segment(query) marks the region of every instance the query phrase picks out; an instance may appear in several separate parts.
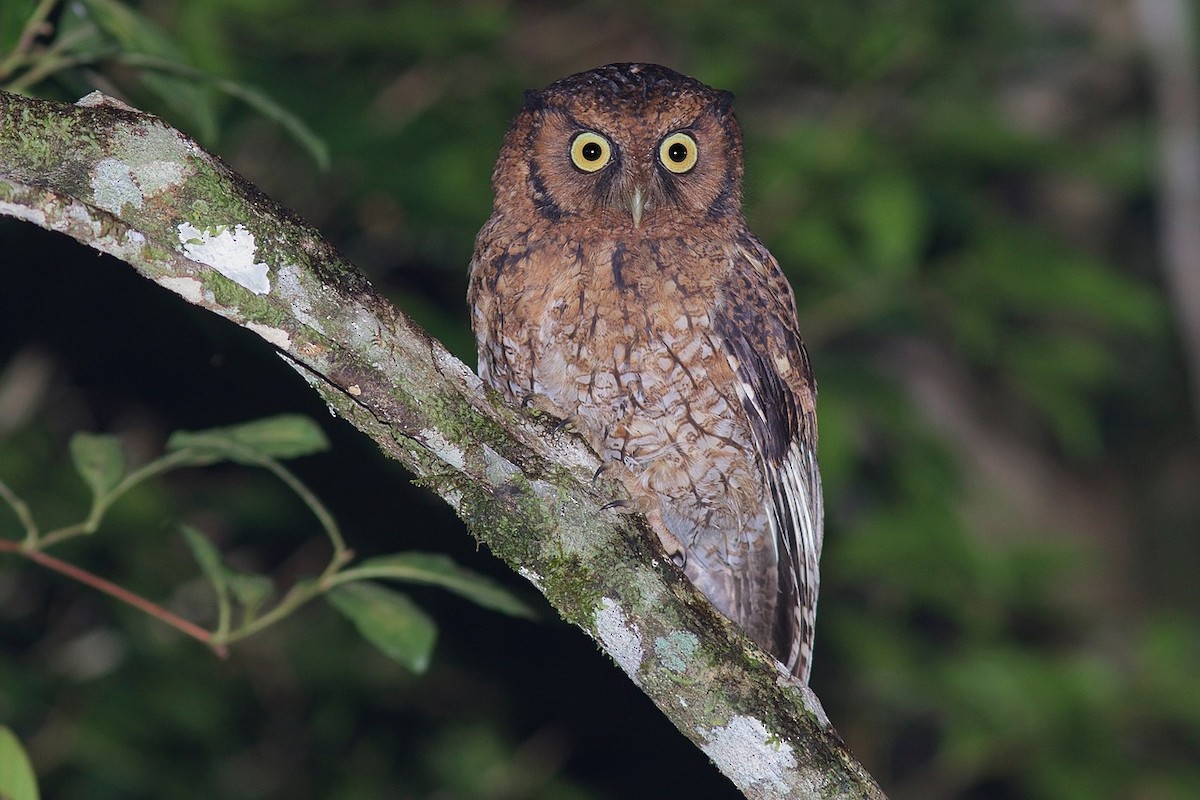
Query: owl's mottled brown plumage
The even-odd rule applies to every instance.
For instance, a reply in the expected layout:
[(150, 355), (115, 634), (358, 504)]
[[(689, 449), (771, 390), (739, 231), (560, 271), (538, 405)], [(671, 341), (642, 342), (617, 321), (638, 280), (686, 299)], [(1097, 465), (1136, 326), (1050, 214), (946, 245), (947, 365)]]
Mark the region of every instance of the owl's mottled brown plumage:
[(748, 230), (741, 212), (742, 142), (729, 95), (658, 65), (614, 64), (562, 79), (541, 91), (531, 92), (505, 139), (493, 176), (494, 212), (477, 238), (469, 292), (482, 377), (515, 403), (532, 403), (570, 420), (620, 478), (693, 583), (723, 612), (804, 681), (809, 675), (822, 537), (822, 498), (817, 466), (814, 382), (799, 334), (792, 292), (776, 261)]

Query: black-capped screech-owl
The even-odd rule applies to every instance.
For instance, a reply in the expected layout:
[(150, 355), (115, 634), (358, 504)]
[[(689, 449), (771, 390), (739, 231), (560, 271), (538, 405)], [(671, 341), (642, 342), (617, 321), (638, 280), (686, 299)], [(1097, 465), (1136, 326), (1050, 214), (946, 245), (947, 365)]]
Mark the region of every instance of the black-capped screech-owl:
[(744, 149), (729, 95), (659, 65), (613, 64), (561, 79), (542, 90), (529, 92), (503, 143), (493, 174), (494, 212), (478, 236), (471, 266), (469, 294), (482, 378), (516, 404), (533, 404), (571, 422), (622, 482), (687, 577), (721, 611), (804, 682), (810, 673), (823, 525), (813, 375), (799, 334), (792, 290), (774, 258), (748, 229), (740, 208)]

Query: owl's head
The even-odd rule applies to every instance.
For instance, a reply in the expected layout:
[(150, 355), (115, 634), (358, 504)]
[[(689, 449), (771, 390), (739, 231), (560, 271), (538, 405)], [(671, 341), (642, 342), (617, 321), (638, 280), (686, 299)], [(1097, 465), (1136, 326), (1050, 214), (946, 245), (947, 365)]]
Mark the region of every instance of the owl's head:
[(740, 129), (732, 111), (732, 95), (661, 66), (649, 64), (612, 64), (561, 79), (540, 91), (527, 92), (525, 105), (509, 132), (492, 178), (498, 206), (518, 204), (553, 222), (575, 217), (608, 227), (639, 228), (686, 219), (741, 215), (742, 146)]

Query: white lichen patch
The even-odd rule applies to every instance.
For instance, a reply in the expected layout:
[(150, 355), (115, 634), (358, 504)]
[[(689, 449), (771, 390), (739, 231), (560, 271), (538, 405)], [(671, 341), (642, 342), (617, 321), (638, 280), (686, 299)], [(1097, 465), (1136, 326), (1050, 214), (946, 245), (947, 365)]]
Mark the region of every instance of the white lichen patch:
[(103, 226), (100, 221), (96, 219), (94, 212), (82, 203), (72, 202), (57, 211), (57, 218), (62, 223), (56, 223), (54, 229), (64, 231), (73, 229), (80, 230), (86, 229), (90, 230), (94, 239), (111, 239), (111, 237), (104, 237), (102, 233)]
[(780, 663), (776, 662), (777, 671), (776, 682), (777, 686), (786, 693), (793, 693), (797, 695), (806, 709), (823, 727), (828, 728), (832, 725), (819, 699), (809, 686), (792, 674)]
[(448, 441), (440, 432), (434, 429), (429, 429), (421, 432), (419, 438), (433, 454), (449, 465), (458, 470), (463, 470), (465, 463), (465, 458), (462, 449), (457, 445)]
[(43, 207), (30, 207), (17, 203), (0, 201), (0, 216), (10, 216), (50, 230), (65, 233), (86, 242), (101, 252), (113, 255), (123, 260), (132, 261), (145, 245), (145, 238), (135, 232), (122, 229), (97, 220), (94, 208), (78, 202), (61, 202), (47, 199)]
[(190, 303), (199, 304), (204, 300), (203, 285), (193, 277), (161, 277), (156, 279), (157, 284), (175, 293)]
[(45, 213), (39, 209), (8, 202), (0, 201), (0, 215), (7, 216), (32, 223), (41, 227), (47, 227), (47, 221)]
[(144, 201), (170, 189), (183, 182), (187, 172), (179, 163), (162, 159), (130, 159), (107, 158), (97, 163), (91, 177), (91, 186), (95, 204), (111, 213), (118, 215), (122, 213), (126, 204), (138, 209), (142, 208)]
[(490, 484), (497, 485), (509, 482), (519, 471), (516, 466), (502, 456), (495, 450), (487, 445), (483, 445), (482, 454), (485, 466), (485, 477)]
[(644, 654), (641, 636), (635, 625), (629, 622), (620, 606), (610, 598), (601, 598), (601, 607), (595, 617), (597, 635), (606, 650), (628, 676), (636, 682)]
[(307, 291), (301, 278), (302, 274), (299, 269), (292, 265), (285, 265), (276, 272), (276, 294), (288, 302), (296, 319), (306, 326), (320, 333), (326, 334), (321, 322), (314, 314), (312, 308), (312, 299)]
[(135, 209), (141, 209), (143, 202), (143, 194), (136, 181), (130, 166), (123, 161), (113, 158), (106, 158), (97, 163), (91, 178), (91, 184), (95, 205), (118, 216), (122, 212), (126, 204), (132, 205)]
[(153, 160), (133, 167), (133, 173), (145, 197), (151, 197), (179, 185), (185, 179), (185, 170), (178, 163), (164, 160)]
[(695, 654), (699, 641), (695, 635), (685, 631), (674, 631), (664, 637), (656, 637), (654, 644), (655, 654), (662, 664), (674, 673), (684, 673), (694, 660)]
[(265, 325), (255, 322), (248, 322), (245, 324), (248, 329), (257, 334), (271, 344), (281, 349), (287, 350), (291, 345), (291, 341), (290, 336), (287, 331), (279, 328)]
[(706, 743), (700, 747), (713, 761), (743, 792), (751, 786), (759, 789), (755, 796), (788, 797), (789, 785), (786, 775), (797, 767), (792, 747), (786, 743), (773, 738), (760, 720), (739, 714), (726, 725), (710, 729), (702, 728), (696, 729)]
[(806, 709), (815, 716), (823, 727), (828, 728), (832, 725), (818, 697), (809, 687), (805, 685), (800, 688), (802, 698)]
[(526, 567), (518, 567), (517, 572), (526, 579), (536, 588), (540, 591), (544, 591), (542, 575)]
[(264, 294), (270, 291), (267, 263), (255, 262), (256, 249), (254, 235), (240, 223), (231, 228), (218, 225), (215, 230), (201, 230), (186, 221), (177, 226), (181, 252), (190, 259), (212, 267), (221, 274), (256, 294)]

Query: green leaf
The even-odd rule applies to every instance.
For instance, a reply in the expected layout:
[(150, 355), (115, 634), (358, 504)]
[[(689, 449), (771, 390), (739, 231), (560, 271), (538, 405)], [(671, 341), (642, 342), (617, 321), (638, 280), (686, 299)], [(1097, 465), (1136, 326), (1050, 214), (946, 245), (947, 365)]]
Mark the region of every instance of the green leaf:
[(16, 46), (24, 30), (25, 25), (32, 15), (36, 4), (35, 0), (17, 0), (10, 2), (0, 3), (0, 56), (5, 56)]
[(227, 461), (256, 465), (263, 459), (288, 459), (323, 451), (330, 446), (321, 428), (310, 418), (300, 415), (279, 415), (233, 426), (214, 428), (198, 431), (177, 431), (169, 437), (166, 447), (172, 451), (187, 449), (196, 451), (192, 463), (199, 465)]
[(435, 623), (407, 596), (377, 584), (366, 582), (356, 582), (341, 585), (329, 591), (327, 596), (331, 605), (353, 622), (362, 635), (389, 657), (416, 673), (422, 673), (427, 669), (437, 633)]
[(217, 636), (223, 636), (228, 630), (231, 617), (229, 598), (229, 589), (226, 578), (227, 571), (221, 562), (220, 554), (208, 538), (190, 526), (182, 525), (181, 529), (187, 544), (203, 573), (210, 583), (216, 596), (218, 616)]
[(460, 566), (445, 554), (409, 552), (371, 558), (341, 573), (340, 577), (350, 580), (380, 578), (414, 583), (435, 585), (456, 593), (486, 608), (518, 617), (537, 619), (542, 615), (532, 606), (490, 578)]
[(35, 774), (23, 747), (13, 732), (6, 727), (0, 725), (0, 798), (7, 800), (38, 800), (39, 796)]
[[(148, 55), (188, 68), (187, 58), (181, 49), (153, 23), (133, 9), (116, 0), (80, 0), (95, 24), (119, 44), (122, 52)], [(211, 90), (193, 80), (162, 74), (146, 74), (141, 77), (144, 85), (177, 113), (193, 120), (198, 138), (208, 141), (215, 139), (217, 130), (217, 114)]]
[(226, 584), (237, 602), (242, 606), (247, 620), (254, 619), (258, 611), (274, 594), (275, 589), (273, 581), (267, 576), (253, 573), (244, 573), (225, 568), (224, 575)]
[(181, 530), (187, 544), (195, 559), (219, 596), (225, 595), (227, 591), (226, 580), (226, 571), (221, 562), (220, 554), (210, 540), (192, 526), (182, 525)]
[(125, 464), (119, 441), (115, 436), (80, 432), (72, 437), (69, 447), (73, 461), (78, 472), (96, 497), (103, 497), (119, 484), (124, 474)]
[(312, 156), (319, 169), (326, 170), (329, 165), (329, 149), (327, 144), (299, 117), (281, 105), (259, 88), (236, 81), (217, 77), (177, 62), (142, 53), (126, 53), (118, 56), (117, 60), (131, 66), (183, 77), (192, 80), (209, 84), (218, 91), (243, 102), (264, 117), (278, 124)]
[(323, 171), (328, 169), (330, 161), (328, 145), (299, 117), (282, 106), (260, 89), (234, 81), (225, 79), (215, 81), (213, 85), (218, 90), (242, 101), (264, 117), (278, 124), (311, 155), (319, 169)]
[(63, 54), (84, 63), (108, 57), (119, 51), (119, 47), (112, 37), (101, 30), (81, 6), (72, 6), (60, 14), (57, 22), (53, 46), (63, 50)]

